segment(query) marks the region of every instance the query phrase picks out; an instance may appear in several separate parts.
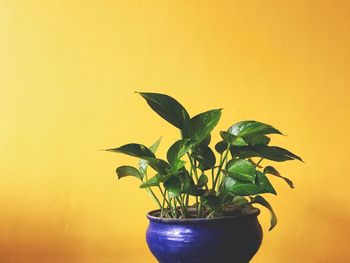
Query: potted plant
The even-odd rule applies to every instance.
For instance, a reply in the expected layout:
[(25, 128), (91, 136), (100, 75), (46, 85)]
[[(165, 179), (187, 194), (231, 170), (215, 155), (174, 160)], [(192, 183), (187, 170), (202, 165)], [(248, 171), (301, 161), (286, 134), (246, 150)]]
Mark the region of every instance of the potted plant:
[[(273, 209), (261, 194), (277, 194), (267, 176), (276, 176), (286, 181), (290, 187), (294, 187), (292, 181), (280, 175), (274, 167), (261, 165), (264, 159), (279, 162), (303, 159), (287, 150), (276, 146), (269, 146), (270, 141), (269, 134), (283, 134), (270, 125), (255, 121), (241, 121), (220, 132), (221, 140), (215, 144), (215, 153), (211, 146), (211, 133), (221, 118), (221, 109), (215, 109), (204, 112), (192, 117), (180, 103), (168, 95), (156, 93), (139, 93), (158, 115), (180, 130), (181, 138), (171, 145), (166, 154), (166, 160), (157, 158), (155, 154), (161, 139), (149, 147), (134, 142), (108, 151), (126, 154), (140, 159), (138, 167), (128, 166), (120, 166), (115, 170), (119, 179), (128, 176), (134, 176), (140, 180), (140, 187), (146, 189), (159, 208), (148, 213), (147, 216), (150, 222), (147, 230), (146, 237), (149, 248), (160, 263), (186, 263), (195, 262), (204, 263), (249, 262), (260, 246), (262, 239), (262, 230), (257, 218), (261, 211), (252, 205), (259, 204), (270, 210), (271, 216), (270, 230), (276, 226), (277, 219)], [(147, 171), (148, 166), (154, 169), (153, 174)]]

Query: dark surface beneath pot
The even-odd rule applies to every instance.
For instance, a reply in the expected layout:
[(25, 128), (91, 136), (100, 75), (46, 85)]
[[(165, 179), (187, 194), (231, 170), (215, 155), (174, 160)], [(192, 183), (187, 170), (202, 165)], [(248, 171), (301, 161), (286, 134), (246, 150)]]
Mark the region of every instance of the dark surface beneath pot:
[(147, 216), (150, 222), (146, 235), (146, 240), (151, 251), (160, 263), (240, 263), (248, 263), (260, 247), (262, 239), (262, 230), (257, 218), (260, 211), (254, 207), (243, 211), (238, 215), (207, 219), (203, 218), (189, 219), (165, 219), (154, 216), (157, 215), (158, 211), (152, 211)]

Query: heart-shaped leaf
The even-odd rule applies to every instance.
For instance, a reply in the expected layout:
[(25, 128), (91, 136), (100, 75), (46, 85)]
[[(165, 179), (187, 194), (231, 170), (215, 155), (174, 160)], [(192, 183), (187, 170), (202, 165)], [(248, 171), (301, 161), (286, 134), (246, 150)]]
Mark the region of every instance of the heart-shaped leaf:
[(263, 171), (264, 174), (270, 174), (278, 177), (282, 179), (292, 188), (294, 188), (293, 182), (289, 179), (280, 175), (280, 174), (274, 167), (270, 166), (266, 166)]
[(119, 179), (120, 179), (127, 176), (133, 176), (137, 178), (142, 180), (143, 176), (142, 175), (135, 167), (129, 166), (121, 166), (117, 168), (116, 171), (118, 178)]
[(145, 99), (148, 104), (157, 114), (170, 123), (181, 130), (186, 129), (188, 123), (190, 119), (189, 115), (185, 108), (176, 100), (168, 95), (157, 93), (145, 93), (141, 92), (140, 95)]
[(197, 142), (199, 142), (203, 140), (203, 139), (207, 137), (217, 124), (221, 116), (221, 109), (216, 109), (208, 111), (199, 114), (195, 116), (190, 120), (190, 124), (188, 128), (184, 130), (183, 134), (184, 134), (185, 138), (190, 138)]
[(256, 171), (256, 180), (255, 184), (250, 183), (236, 179), (233, 178), (229, 176), (226, 176), (224, 182), (224, 189), (231, 192), (231, 193), (242, 196), (247, 196), (265, 193), (269, 193), (276, 194), (276, 192), (266, 176), (262, 173), (260, 171)]
[(272, 207), (268, 202), (268, 201), (261, 196), (259, 195), (258, 195), (253, 198), (252, 198), (250, 203), (252, 204), (256, 203), (261, 205), (265, 207), (269, 210), (271, 215), (270, 226), (269, 231), (271, 231), (277, 224), (277, 218), (275, 213)]
[(263, 123), (255, 121), (250, 120), (248, 121), (242, 121), (235, 124), (231, 126), (228, 130), (228, 132), (236, 136), (246, 137), (250, 137), (250, 138), (254, 137), (258, 135), (275, 134), (282, 134), (281, 132), (270, 125)]
[(255, 182), (256, 174), (256, 170), (255, 165), (250, 162), (246, 160), (240, 159), (232, 159), (227, 163), (226, 168), (227, 173), (232, 177), (240, 180), (249, 182), (254, 184)]
[(199, 142), (199, 145), (208, 146), (210, 144), (211, 140), (211, 134), (209, 134), (209, 135), (205, 137), (202, 141)]
[(283, 148), (275, 146), (257, 145), (255, 147), (254, 145), (254, 150), (260, 154), (260, 157), (271, 160), (280, 162), (282, 161), (293, 160), (295, 159), (303, 162), (303, 161), (300, 157), (289, 151)]
[(228, 132), (224, 131), (220, 131), (220, 135), (224, 141), (231, 144), (232, 142), (237, 136), (234, 135)]
[(171, 170), (173, 171), (177, 171), (182, 169), (184, 166), (186, 162), (180, 159), (177, 159), (171, 164), (172, 166)]
[(201, 197), (201, 203), (206, 207), (215, 211), (222, 211), (223, 205), (222, 206), (221, 200), (218, 196), (214, 195), (206, 195)]
[(215, 150), (220, 154), (221, 154), (226, 151), (229, 146), (230, 145), (226, 142), (224, 141), (219, 141), (215, 146)]
[(165, 183), (164, 181), (164, 186), (165, 188), (168, 192), (170, 197), (173, 198), (178, 197), (181, 193), (181, 183), (180, 179), (176, 176), (171, 176)]
[(148, 148), (145, 146), (141, 144), (131, 143), (132, 144), (127, 144), (120, 147), (111, 149), (107, 149), (106, 151), (121, 153), (132, 156), (140, 158), (149, 157), (154, 158), (155, 156), (153, 152)]
[(175, 162), (175, 161), (179, 159), (189, 151), (193, 145), (193, 141), (192, 143), (190, 139), (182, 139), (184, 140), (179, 140), (174, 143), (169, 149), (167, 153), (167, 158), (169, 163), (173, 165)]
[(280, 147), (275, 146), (257, 145), (255, 146), (256, 150), (256, 151), (260, 153), (261, 157), (271, 160), (279, 162), (281, 162), (289, 160), (298, 160), (302, 162), (304, 161), (297, 155), (287, 150)]
[(264, 135), (258, 135), (251, 139), (249, 139), (248, 143), (252, 145), (262, 144), (267, 145), (268, 145), (271, 139), (268, 136)]
[(195, 147), (195, 148), (191, 154), (191, 155), (198, 163), (198, 168), (203, 171), (210, 169), (211, 169), (215, 166), (216, 160), (215, 154), (213, 152), (208, 146), (199, 145)]
[(233, 135), (233, 134), (223, 131), (222, 132), (221, 130), (220, 135), (224, 141), (232, 145), (240, 146), (244, 146), (248, 145), (242, 137)]
[(235, 146), (230, 148), (230, 149), (232, 156), (239, 157), (243, 159), (248, 158), (255, 157), (259, 157), (275, 161), (281, 162), (291, 160), (298, 160), (303, 162), (303, 161), (300, 157), (289, 151), (283, 148), (275, 146), (270, 146), (259, 144), (261, 145), (243, 146)]
[(245, 159), (253, 157), (261, 157), (261, 155), (255, 150), (254, 146), (234, 146), (230, 147), (230, 152), (232, 156), (232, 158), (234, 158), (239, 157), (237, 158)]

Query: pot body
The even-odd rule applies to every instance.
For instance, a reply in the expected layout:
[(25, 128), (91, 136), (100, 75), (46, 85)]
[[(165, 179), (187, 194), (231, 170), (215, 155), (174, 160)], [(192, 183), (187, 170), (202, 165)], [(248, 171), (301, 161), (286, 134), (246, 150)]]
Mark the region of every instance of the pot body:
[(251, 208), (242, 215), (208, 219), (163, 219), (155, 216), (159, 211), (152, 211), (147, 216), (150, 221), (146, 234), (147, 243), (152, 253), (160, 263), (248, 263), (258, 250), (262, 241), (262, 230), (256, 216), (261, 212), (255, 208)]

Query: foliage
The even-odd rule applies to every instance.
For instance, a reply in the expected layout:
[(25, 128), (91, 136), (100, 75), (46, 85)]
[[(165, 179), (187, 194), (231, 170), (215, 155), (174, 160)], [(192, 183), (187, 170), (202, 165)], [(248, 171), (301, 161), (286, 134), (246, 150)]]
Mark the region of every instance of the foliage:
[[(141, 182), (140, 187), (146, 189), (159, 207), (161, 217), (175, 218), (208, 217), (223, 216), (226, 207), (233, 205), (237, 207), (251, 206), (258, 203), (271, 211), (271, 229), (277, 224), (277, 218), (271, 206), (261, 195), (269, 193), (276, 195), (276, 191), (270, 182), (268, 176), (273, 176), (283, 179), (290, 187), (294, 188), (292, 181), (282, 176), (273, 166), (262, 167), (263, 159), (279, 162), (290, 160), (296, 160), (303, 161), (300, 157), (285, 149), (275, 146), (269, 146), (271, 134), (283, 134), (270, 125), (252, 120), (238, 122), (230, 127), (225, 131), (220, 132), (221, 140), (215, 144), (215, 151), (210, 147), (211, 133), (218, 123), (221, 116), (221, 109), (214, 109), (198, 114), (191, 118), (186, 109), (177, 101), (168, 95), (155, 93), (139, 93), (156, 113), (171, 124), (180, 130), (181, 138), (169, 147), (165, 160), (156, 157), (155, 153), (160, 143), (161, 138), (150, 147), (135, 143), (127, 144), (107, 151), (122, 153), (139, 158), (139, 167), (121, 166), (116, 169), (118, 179), (130, 176), (138, 178)], [(147, 172), (148, 165), (155, 171), (151, 177)]]

